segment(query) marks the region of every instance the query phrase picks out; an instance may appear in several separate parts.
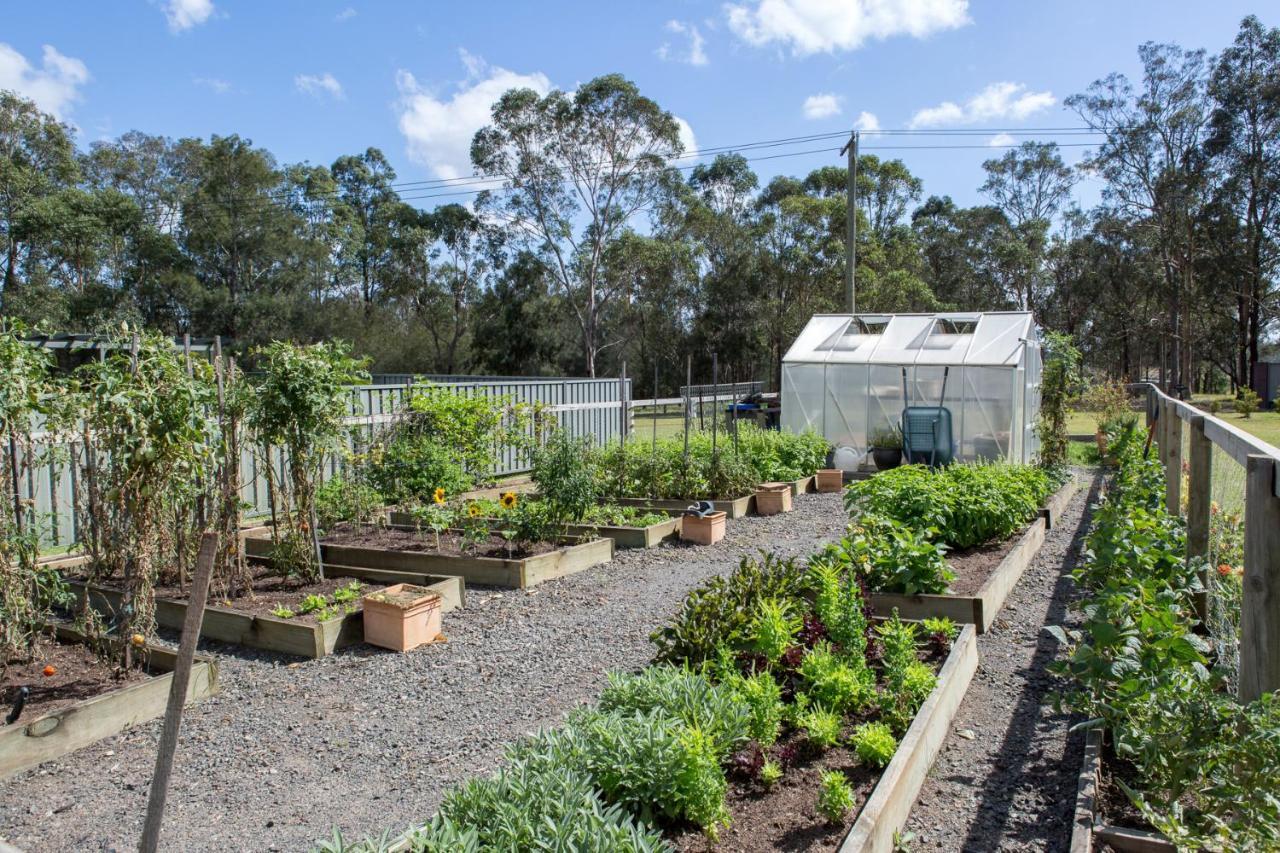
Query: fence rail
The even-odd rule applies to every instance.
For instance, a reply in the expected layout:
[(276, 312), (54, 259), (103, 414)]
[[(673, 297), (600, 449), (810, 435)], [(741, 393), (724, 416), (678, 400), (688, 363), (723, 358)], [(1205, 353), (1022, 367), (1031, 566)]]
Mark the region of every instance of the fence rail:
[[(1264, 693), (1280, 690), (1280, 449), (1220, 419), (1167, 395), (1154, 385), (1142, 383), (1147, 395), (1147, 421), (1154, 434), (1165, 471), (1167, 509), (1174, 515), (1182, 515), (1184, 459), (1187, 475), (1186, 511), (1188, 556), (1208, 558), (1213, 509), (1210, 494), (1213, 471), (1214, 446), (1244, 469), (1244, 544), (1242, 594), (1239, 619), (1239, 666), (1238, 691), (1241, 701), (1252, 701)], [(1184, 422), (1190, 439), (1184, 443)], [(1208, 604), (1200, 603), (1202, 617)]]
[[(510, 397), (515, 403), (537, 404), (570, 434), (602, 443), (617, 439), (628, 411), (624, 405), (631, 394), (631, 385), (614, 378), (584, 379), (544, 379), (453, 377), (413, 377), (413, 383), (350, 386), (346, 422), (350, 432), (348, 448), (353, 449), (359, 437), (366, 441), (382, 426), (395, 421), (411, 386), (422, 390), (425, 378), (434, 386), (458, 393), (495, 398)], [(19, 486), (20, 497), (33, 500), (36, 516), (48, 519), (43, 545), (48, 551), (69, 547), (77, 541), (75, 501), (77, 471), (66, 461), (71, 453), (58, 453), (54, 459), (41, 465), (28, 465)], [(243, 441), (240, 468), (245, 517), (262, 516), (270, 512), (265, 462)], [(499, 447), (499, 461), (494, 470), (482, 473), (489, 477), (504, 477), (528, 470), (528, 462), (514, 446)], [(31, 435), (33, 458), (50, 445), (51, 437), (41, 432)], [(336, 454), (325, 461), (325, 477), (340, 472), (343, 462)], [(271, 452), (271, 463), (283, 478), (283, 455), (278, 449)]]

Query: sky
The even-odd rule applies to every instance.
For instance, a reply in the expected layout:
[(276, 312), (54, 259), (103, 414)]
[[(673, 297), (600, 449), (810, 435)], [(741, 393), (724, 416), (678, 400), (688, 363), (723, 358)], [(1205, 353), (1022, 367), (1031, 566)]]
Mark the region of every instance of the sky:
[[(236, 133), (271, 151), (281, 163), (331, 164), (337, 157), (377, 146), (391, 159), (403, 198), (421, 206), (468, 200), (469, 142), (501, 92), (516, 86), (568, 90), (600, 74), (620, 72), (680, 120), (687, 149), (720, 149), (778, 140), (795, 141), (744, 151), (764, 183), (775, 174), (802, 175), (821, 165), (839, 164), (840, 138), (796, 139), (861, 129), (864, 153), (901, 158), (924, 182), (925, 195), (951, 195), (960, 205), (981, 203), (982, 162), (1024, 138), (1055, 139), (1068, 162), (1077, 162), (1094, 138), (1061, 131), (1082, 125), (1062, 101), (1113, 70), (1135, 77), (1139, 43), (1164, 40), (1217, 52), (1232, 40), (1242, 17), (1252, 12), (1274, 27), (1280, 14), (1233, 0), (791, 0), (624, 2), (617, 0), (551, 0), (472, 3), (395, 0), (61, 0), (43, 3), (9, 1), (0, 30), (0, 87), (19, 91), (74, 127), (80, 147), (135, 129), (176, 138)], [(1086, 181), (1076, 190), (1081, 204), (1096, 203), (1098, 186)], [(874, 135), (876, 129), (929, 131), (928, 135)]]

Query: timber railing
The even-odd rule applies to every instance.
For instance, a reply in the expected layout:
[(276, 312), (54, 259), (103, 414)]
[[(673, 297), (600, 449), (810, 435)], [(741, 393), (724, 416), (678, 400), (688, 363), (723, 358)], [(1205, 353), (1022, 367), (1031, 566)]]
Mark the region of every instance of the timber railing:
[[(1185, 507), (1188, 558), (1204, 558), (1210, 565), (1211, 529), (1214, 513), (1220, 511), (1212, 502), (1215, 456), (1220, 464), (1238, 463), (1244, 474), (1243, 516), (1244, 532), (1242, 594), (1239, 617), (1238, 695), (1241, 701), (1249, 702), (1263, 694), (1280, 690), (1280, 449), (1221, 419), (1165, 394), (1155, 386), (1144, 382), (1138, 387), (1147, 394), (1147, 424), (1152, 427), (1165, 472), (1167, 508), (1171, 514), (1182, 515)], [(1213, 602), (1202, 599), (1199, 605), (1202, 621)], [(1184, 468), (1187, 476), (1187, 493), (1185, 502), (1182, 494)], [(1203, 579), (1207, 590), (1212, 588), (1208, 569)]]

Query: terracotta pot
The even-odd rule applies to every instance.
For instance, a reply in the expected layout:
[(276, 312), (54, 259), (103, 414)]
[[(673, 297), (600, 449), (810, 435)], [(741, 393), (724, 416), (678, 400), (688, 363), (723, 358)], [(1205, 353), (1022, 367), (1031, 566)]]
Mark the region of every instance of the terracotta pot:
[(724, 538), (726, 513), (722, 511), (716, 511), (702, 517), (694, 515), (684, 515), (681, 520), (681, 531), (680, 536), (682, 540), (702, 545), (711, 545)]
[(755, 496), (756, 502), (756, 514), (765, 516), (792, 511), (792, 494), (791, 485), (787, 483), (772, 483), (763, 483), (758, 486)]
[(427, 588), (403, 583), (393, 585), (363, 597), (364, 639), (366, 643), (398, 651), (405, 651), (435, 640), (441, 634), (441, 597)]
[(816, 485), (817, 491), (826, 493), (843, 491), (843, 479), (844, 472), (839, 469), (821, 469), (816, 472)]

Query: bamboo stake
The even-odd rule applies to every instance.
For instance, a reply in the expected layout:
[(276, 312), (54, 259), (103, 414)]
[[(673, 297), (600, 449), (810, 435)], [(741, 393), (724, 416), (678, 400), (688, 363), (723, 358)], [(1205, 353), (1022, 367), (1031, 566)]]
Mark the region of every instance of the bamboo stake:
[(202, 536), (196, 568), (174, 669), (149, 797), (143, 831), (139, 846), (140, 853), (153, 853), (157, 850), (162, 824), (162, 820), (183, 711), (185, 705), (196, 648), (202, 624), (208, 589), (218, 542), (218, 534), (207, 530)]

